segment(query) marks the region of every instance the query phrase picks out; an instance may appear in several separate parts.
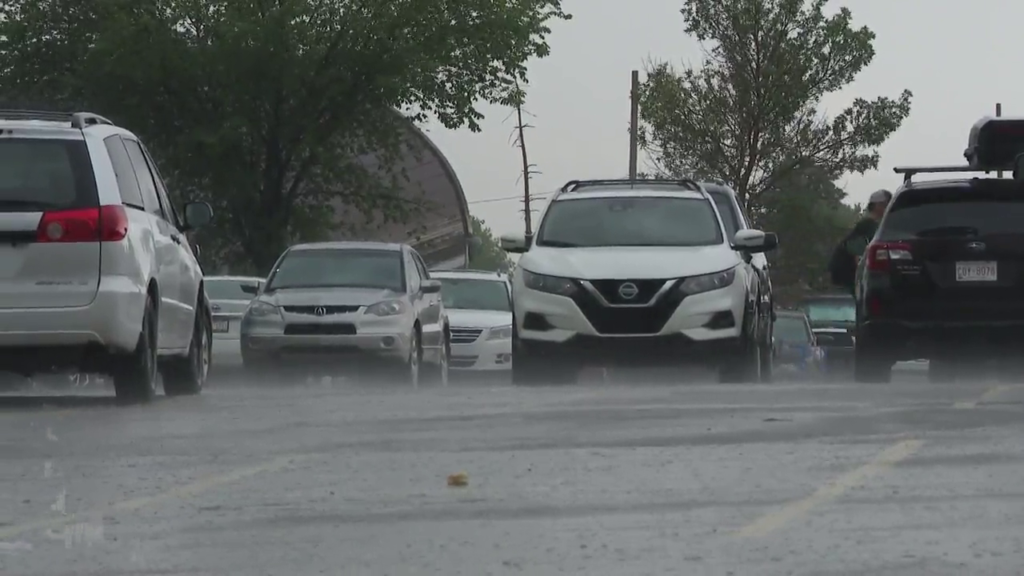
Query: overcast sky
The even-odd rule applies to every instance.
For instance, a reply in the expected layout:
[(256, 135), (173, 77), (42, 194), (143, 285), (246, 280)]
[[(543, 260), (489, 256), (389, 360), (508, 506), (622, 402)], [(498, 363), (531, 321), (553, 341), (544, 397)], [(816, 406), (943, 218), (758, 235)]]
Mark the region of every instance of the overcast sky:
[[(850, 176), (840, 182), (852, 201), (861, 202), (876, 188), (896, 188), (900, 181), (891, 168), (902, 164), (961, 164), (969, 127), (980, 117), (994, 112), (995, 102), (1002, 101), (1005, 115), (1024, 115), (1024, 73), (1020, 65), (1024, 48), (1024, 3), (1007, 0), (975, 0), (971, 2), (941, 2), (921, 0), (832, 0), (831, 7), (850, 7), (857, 25), (867, 25), (877, 34), (875, 60), (847, 90), (827, 98), (825, 111), (838, 112), (855, 97), (897, 96), (904, 87), (915, 92), (911, 116), (881, 150), (880, 171)], [(544, 173), (533, 178), (536, 193), (551, 191), (570, 179), (625, 177), (628, 173), (629, 78), (632, 69), (641, 69), (648, 58), (680, 63), (700, 61), (699, 45), (685, 35), (680, 9), (683, 0), (565, 0), (565, 8), (575, 16), (572, 21), (556, 23), (551, 39), (552, 56), (531, 64), (527, 108), (534, 116), (526, 139), (530, 160)], [(515, 123), (506, 109), (487, 107), (483, 133), (449, 131), (434, 125), (426, 129), (456, 169), (473, 211), (498, 233), (522, 230), (521, 204), (516, 201), (488, 201), (521, 194), (518, 150), (511, 147), (509, 137)]]

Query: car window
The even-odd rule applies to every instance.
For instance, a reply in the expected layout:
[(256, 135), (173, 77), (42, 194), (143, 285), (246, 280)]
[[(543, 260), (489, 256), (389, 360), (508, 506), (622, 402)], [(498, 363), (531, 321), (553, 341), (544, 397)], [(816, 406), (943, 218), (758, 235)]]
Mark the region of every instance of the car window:
[(153, 176), (157, 194), (168, 219), (175, 228), (180, 228), (181, 221), (175, 208), (168, 195), (165, 184), (154, 161), (146, 148), (140, 141), (139, 145), (144, 155)]
[(723, 221), (728, 238), (733, 238), (740, 228), (739, 222), (737, 216), (731, 197), (727, 194), (720, 192), (711, 192), (710, 195), (714, 200)]
[(1024, 197), (1010, 181), (980, 180), (974, 185), (904, 191), (897, 196), (882, 224), (878, 238), (885, 240), (1002, 234), (1024, 234)]
[(811, 338), (806, 322), (803, 318), (795, 317), (779, 316), (774, 323), (773, 333), (776, 338), (785, 342), (802, 343), (806, 343), (810, 342)]
[(805, 304), (804, 309), (805, 313), (812, 322), (856, 322), (856, 309), (853, 301), (840, 300), (833, 302), (812, 302)]
[(129, 139), (122, 139), (126, 149), (137, 179), (146, 211), (161, 218), (167, 219), (158, 196), (155, 183), (144, 155), (138, 143)]
[(410, 252), (413, 258), (416, 267), (419, 274), (422, 279), (430, 279), (431, 277), (429, 272), (424, 262), (418, 252), (414, 251)]
[(11, 138), (0, 141), (0, 210), (7, 212), (24, 212), (91, 207), (98, 205), (98, 197), (94, 174), (85, 142), (80, 140)]
[(260, 284), (256, 281), (221, 279), (214, 279), (206, 278), (204, 284), (208, 297), (212, 300), (250, 300), (254, 297), (254, 293), (248, 293), (243, 290), (243, 286), (248, 286), (254, 289)]
[(409, 287), (410, 293), (416, 294), (421, 288), (423, 277), (418, 266), (415, 261), (415, 258), (410, 254), (406, 254), (404, 257), (409, 280)]
[(711, 204), (703, 198), (640, 197), (562, 199), (549, 205), (537, 235), (537, 245), (559, 247), (635, 246), (701, 246), (722, 244), (722, 231)]
[(268, 278), (266, 290), (276, 290), (288, 288), (326, 288), (330, 287), (377, 288), (405, 292), (405, 282), (402, 266), (402, 255), (399, 251), (343, 249), (310, 249), (289, 251)]
[(110, 157), (121, 199), (123, 204), (141, 210), (145, 210), (145, 206), (134, 170), (125, 147), (119, 135), (113, 135), (104, 139), (104, 144)]
[(442, 285), (442, 300), (445, 308), (458, 309), (485, 310), (506, 312), (511, 311), (508, 288), (503, 280), (488, 280), (468, 278), (438, 278)]

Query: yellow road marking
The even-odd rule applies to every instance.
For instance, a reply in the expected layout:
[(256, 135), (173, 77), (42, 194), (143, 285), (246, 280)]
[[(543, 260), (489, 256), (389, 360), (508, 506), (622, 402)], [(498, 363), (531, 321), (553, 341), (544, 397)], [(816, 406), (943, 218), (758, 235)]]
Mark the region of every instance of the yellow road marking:
[[(173, 499), (190, 497), (223, 485), (234, 483), (258, 474), (283, 470), (298, 461), (308, 457), (304, 455), (291, 455), (277, 458), (264, 463), (231, 471), (223, 474), (211, 476), (188, 484), (181, 485), (151, 496), (131, 499), (117, 502), (106, 508), (104, 512), (133, 511)], [(5, 527), (0, 527), (0, 541), (29, 532), (47, 528), (52, 529), (68, 525), (75, 521), (76, 515), (73, 514), (59, 517), (45, 518)]]
[(739, 530), (735, 535), (742, 538), (753, 538), (762, 537), (805, 515), (814, 508), (837, 498), (852, 488), (862, 485), (871, 478), (883, 472), (895, 464), (905, 459), (917, 451), (924, 443), (920, 440), (906, 440), (891, 446), (866, 464), (831, 481), (806, 498), (788, 504), (776, 511), (763, 516)]
[(975, 400), (969, 401), (958, 402), (954, 404), (954, 408), (959, 409), (970, 409), (975, 408), (978, 404), (986, 402), (993, 399), (997, 396), (1010, 389), (1012, 387), (1005, 385), (999, 385), (991, 387), (987, 390), (979, 397)]

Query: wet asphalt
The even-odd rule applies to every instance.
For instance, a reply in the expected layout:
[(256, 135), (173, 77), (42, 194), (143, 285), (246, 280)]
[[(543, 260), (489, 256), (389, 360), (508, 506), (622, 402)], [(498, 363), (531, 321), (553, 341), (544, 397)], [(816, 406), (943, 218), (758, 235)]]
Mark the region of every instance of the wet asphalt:
[[(1024, 572), (1024, 386), (986, 382), (932, 385), (914, 370), (899, 372), (893, 384), (777, 383), (768, 385), (652, 384), (637, 375), (608, 383), (595, 374), (574, 387), (518, 388), (495, 382), (461, 382), (442, 388), (369, 387), (340, 382), (274, 383), (212, 383), (201, 397), (161, 399), (147, 406), (117, 407), (104, 390), (61, 397), (62, 389), (0, 397), (0, 574), (21, 576), (266, 575), (277, 576), (330, 575), (356, 576), (619, 575), (1012, 575)], [(469, 485), (449, 487), (447, 477), (464, 471)]]

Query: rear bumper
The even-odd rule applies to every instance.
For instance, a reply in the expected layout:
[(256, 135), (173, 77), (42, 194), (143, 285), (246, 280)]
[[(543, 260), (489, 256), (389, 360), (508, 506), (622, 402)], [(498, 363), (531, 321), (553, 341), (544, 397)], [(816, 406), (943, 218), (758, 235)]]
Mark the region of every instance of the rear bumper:
[(898, 360), (909, 360), (921, 358), (930, 358), (951, 350), (959, 353), (972, 351), (995, 355), (1007, 350), (1017, 355), (1024, 345), (1024, 320), (993, 322), (954, 322), (936, 321), (922, 322), (891, 320), (866, 320), (858, 329), (858, 345), (891, 351)]

